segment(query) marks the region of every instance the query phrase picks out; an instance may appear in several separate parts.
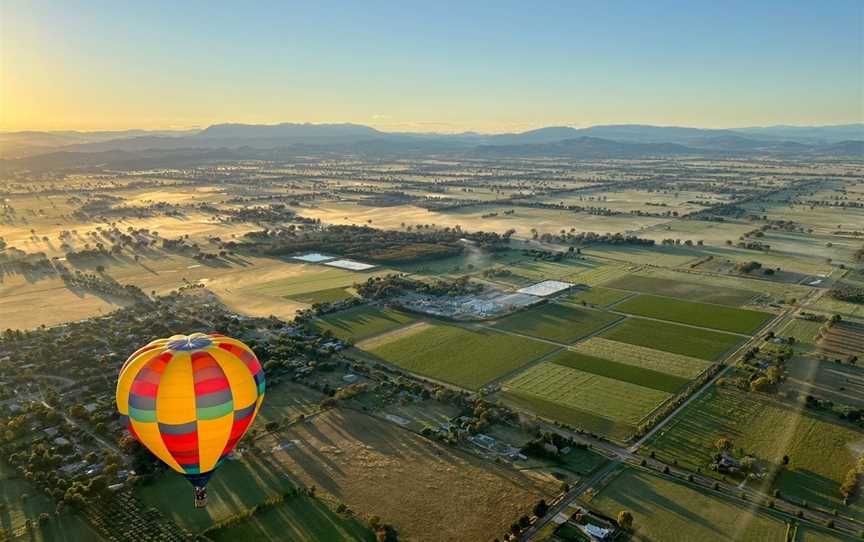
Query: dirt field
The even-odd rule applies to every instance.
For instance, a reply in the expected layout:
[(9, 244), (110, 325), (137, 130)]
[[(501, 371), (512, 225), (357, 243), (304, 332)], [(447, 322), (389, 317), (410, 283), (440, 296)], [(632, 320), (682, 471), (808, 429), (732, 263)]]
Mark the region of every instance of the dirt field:
[(44, 324), (48, 326), (84, 319), (109, 313), (120, 306), (120, 301), (79, 291), (74, 292), (67, 288), (64, 282), (58, 278), (43, 279), (37, 282), (30, 282), (20, 276), (5, 277), (0, 284), (0, 330), (10, 329), (31, 329)]
[(384, 522), (393, 523), (403, 540), (437, 542), (487, 540), (504, 533), (514, 519), (528, 513), (539, 498), (548, 498), (557, 488), (555, 481), (536, 478), (488, 463), (431, 442), (395, 425), (354, 411), (334, 410), (316, 418), (312, 423), (296, 425), (281, 434), (280, 442), (294, 445), (275, 452), (273, 458), (296, 477), (299, 483), (313, 485), (362, 514), (380, 516)]

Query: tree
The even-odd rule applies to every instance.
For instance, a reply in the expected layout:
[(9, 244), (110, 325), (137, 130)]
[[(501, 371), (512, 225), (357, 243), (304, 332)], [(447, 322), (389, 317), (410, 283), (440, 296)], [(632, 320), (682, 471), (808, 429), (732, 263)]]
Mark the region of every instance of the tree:
[(549, 508), (547, 504), (544, 499), (542, 499), (536, 503), (533, 509), (534, 515), (539, 518), (543, 517), (547, 513)]
[(627, 530), (631, 530), (633, 525), (633, 518), (632, 513), (626, 510), (623, 510), (618, 513), (617, 518), (618, 523), (622, 529)]
[(716, 441), (715, 446), (720, 452), (728, 452), (732, 450), (734, 446), (733, 440), (725, 436), (720, 438)]

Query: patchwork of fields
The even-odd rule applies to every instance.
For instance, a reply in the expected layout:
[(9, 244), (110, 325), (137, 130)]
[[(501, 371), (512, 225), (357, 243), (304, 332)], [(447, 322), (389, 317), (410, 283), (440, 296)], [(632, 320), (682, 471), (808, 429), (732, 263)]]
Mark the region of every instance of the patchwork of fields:
[(747, 303), (756, 296), (758, 292), (736, 288), (720, 286), (712, 286), (679, 280), (632, 274), (607, 283), (606, 287), (629, 291), (684, 299), (692, 301), (737, 306)]
[(588, 355), (615, 361), (621, 363), (687, 379), (693, 379), (709, 367), (711, 363), (702, 359), (695, 358), (610, 340), (599, 337), (594, 337), (571, 348), (576, 351)]
[[(581, 370), (550, 361), (546, 361), (522, 373), (506, 383), (503, 389), (505, 396), (515, 396), (522, 405), (538, 401), (538, 413), (578, 427), (583, 427), (615, 437), (619, 437), (636, 427), (642, 419), (661, 403), (670, 397), (670, 393)], [(552, 408), (561, 407), (560, 412), (550, 414), (550, 406), (539, 402), (552, 404)], [(606, 420), (606, 424), (598, 423), (595, 418)]]
[(396, 310), (365, 306), (361, 306), (330, 314), (316, 320), (315, 325), (320, 331), (329, 331), (338, 338), (355, 342), (383, 333), (394, 330), (411, 323), (416, 320), (413, 316)]
[(549, 361), (559, 365), (624, 382), (638, 385), (673, 394), (687, 383), (690, 379), (680, 377), (630, 364), (619, 363), (611, 360), (587, 355), (569, 350), (565, 350), (554, 355)]
[(728, 542), (782, 540), (786, 529), (786, 522), (777, 516), (757, 512), (752, 508), (735, 500), (721, 497), (688, 487), (683, 483), (632, 469), (626, 469), (590, 500), (589, 505), (614, 518), (620, 510), (628, 510), (633, 514), (634, 540), (689, 542), (694, 541)]
[(578, 291), (567, 297), (564, 301), (576, 304), (580, 304), (584, 303), (601, 307), (607, 307), (632, 295), (632, 292), (604, 287), (596, 286), (587, 290)]
[(601, 335), (603, 338), (710, 361), (715, 361), (743, 341), (741, 336), (695, 328), (685, 327), (675, 324), (657, 321), (634, 318), (630, 318)]
[(569, 305), (547, 303), (520, 312), (500, 320), (494, 324), (495, 328), (519, 333), (559, 342), (570, 344), (583, 337), (601, 329), (620, 319), (620, 316), (609, 313), (584, 309)]
[[(715, 443), (722, 435), (731, 438), (736, 449), (741, 448), (761, 459), (778, 465), (783, 455), (790, 456), (791, 462), (780, 474), (774, 486), (786, 495), (831, 509), (840, 506), (839, 485), (848, 471), (854, 464), (864, 442), (864, 434), (859, 430), (836, 420), (819, 417), (806, 410), (801, 410), (729, 387), (715, 386), (692, 403), (668, 426), (647, 444), (646, 451), (654, 451), (664, 460), (674, 459), (687, 468), (707, 470), (716, 452)], [(853, 506), (847, 510), (864, 519), (864, 506), (853, 500)]]
[(629, 314), (730, 332), (742, 334), (752, 334), (772, 316), (770, 313), (686, 301), (665, 297), (644, 294), (617, 304), (615, 310)]
[(554, 350), (556, 345), (481, 328), (469, 328), (447, 324), (433, 324), (407, 336), (397, 336), (391, 341), (375, 341), (374, 346), (363, 350), (378, 359), (419, 374), (470, 389), (476, 389), (521, 367)]

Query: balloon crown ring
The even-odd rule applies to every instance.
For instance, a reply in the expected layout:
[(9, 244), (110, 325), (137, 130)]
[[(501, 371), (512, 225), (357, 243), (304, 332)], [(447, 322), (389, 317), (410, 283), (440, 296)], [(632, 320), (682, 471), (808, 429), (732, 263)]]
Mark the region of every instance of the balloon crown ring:
[(213, 344), (212, 339), (206, 335), (201, 333), (195, 333), (191, 335), (178, 335), (173, 337), (166, 343), (166, 349), (181, 351), (191, 351), (204, 349)]

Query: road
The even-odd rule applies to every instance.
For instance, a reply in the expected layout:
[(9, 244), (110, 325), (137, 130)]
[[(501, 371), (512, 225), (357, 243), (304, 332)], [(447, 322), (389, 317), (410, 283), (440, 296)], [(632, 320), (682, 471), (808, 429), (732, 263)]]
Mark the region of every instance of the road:
[(59, 413), (63, 417), (66, 422), (75, 427), (106, 448), (117, 454), (120, 458), (125, 458), (124, 454), (116, 445), (109, 442), (100, 436), (94, 433), (87, 428), (80, 424), (65, 411), (57, 410), (45, 401), (40, 401), (44, 406)]
[(544, 422), (540, 424), (543, 430), (556, 433), (591, 446), (593, 450), (606, 456), (611, 460), (609, 464), (594, 475), (578, 484), (542, 518), (538, 520), (518, 538), (523, 542), (529, 541), (562, 511), (601, 481), (613, 470), (623, 465), (633, 468), (649, 470), (658, 475), (674, 478), (683, 483), (698, 487), (700, 491), (714, 492), (755, 506), (766, 507), (772, 500), (774, 510), (796, 517), (800, 520), (815, 522), (823, 526), (830, 519), (838, 528), (856, 536), (864, 530), (864, 522), (844, 517), (836, 517), (827, 512), (804, 507), (781, 499), (773, 499), (765, 494), (678, 467), (656, 459), (642, 457), (636, 453), (646, 442), (714, 384), (734, 366), (734, 362), (742, 352), (761, 341), (765, 333), (780, 330), (810, 298), (823, 292), (814, 290), (809, 293), (799, 303), (784, 310), (763, 327), (759, 334), (749, 340), (726, 357), (726, 367), (716, 375), (635, 443), (626, 448), (610, 442), (567, 430)]

